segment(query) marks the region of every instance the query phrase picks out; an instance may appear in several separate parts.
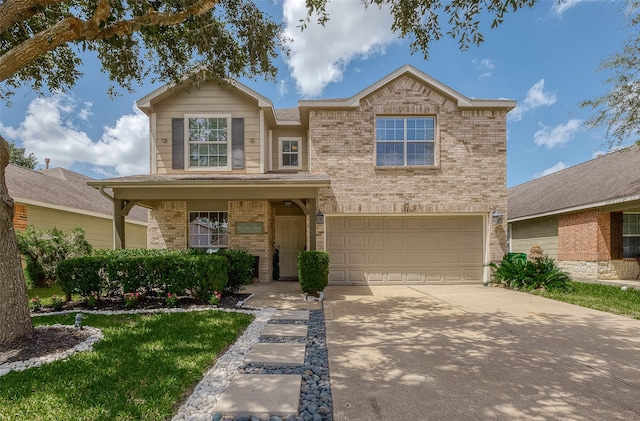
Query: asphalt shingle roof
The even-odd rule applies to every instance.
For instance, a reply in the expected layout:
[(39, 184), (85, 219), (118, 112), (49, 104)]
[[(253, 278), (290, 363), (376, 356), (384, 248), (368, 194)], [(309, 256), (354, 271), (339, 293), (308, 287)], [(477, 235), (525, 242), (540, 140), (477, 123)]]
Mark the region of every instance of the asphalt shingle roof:
[(640, 146), (634, 146), (605, 155), (566, 169), (513, 187), (508, 189), (508, 219), (512, 220), (530, 216), (556, 212), (577, 207), (581, 207), (636, 195), (640, 195)]
[[(98, 190), (87, 185), (87, 181), (95, 181), (91, 178), (62, 168), (55, 168), (46, 170), (36, 171), (9, 163), (6, 169), (6, 182), (9, 193), (14, 199), (18, 198), (27, 199), (43, 203), (77, 209), (79, 213), (86, 211), (112, 216), (113, 210), (113, 205), (111, 201), (101, 194)], [(135, 206), (130, 212), (128, 218), (138, 221), (147, 222), (147, 210)]]

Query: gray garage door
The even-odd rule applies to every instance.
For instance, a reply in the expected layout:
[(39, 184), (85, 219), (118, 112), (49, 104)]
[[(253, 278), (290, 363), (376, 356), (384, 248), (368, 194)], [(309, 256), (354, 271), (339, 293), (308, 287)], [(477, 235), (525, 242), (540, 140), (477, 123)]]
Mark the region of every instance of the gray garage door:
[(327, 249), (330, 254), (330, 284), (382, 284), (473, 283), (482, 283), (483, 261), (483, 216), (435, 216), (431, 217), (363, 216), (328, 216), (326, 220)]

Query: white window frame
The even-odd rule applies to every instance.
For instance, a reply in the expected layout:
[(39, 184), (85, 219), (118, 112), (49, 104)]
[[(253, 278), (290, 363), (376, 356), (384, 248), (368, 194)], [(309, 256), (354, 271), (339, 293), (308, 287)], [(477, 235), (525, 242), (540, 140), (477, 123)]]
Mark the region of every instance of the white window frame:
[[(623, 242), (625, 237), (628, 238), (636, 238), (640, 237), (640, 233), (636, 234), (625, 234), (624, 220), (624, 216), (629, 215), (639, 215), (640, 218), (640, 213), (638, 212), (624, 212), (623, 215), (623, 228), (622, 232)], [(634, 259), (637, 257), (634, 255), (630, 256), (623, 257), (625, 259)]]
[[(374, 138), (375, 143), (374, 152), (374, 162), (377, 168), (434, 168), (438, 166), (437, 139), (437, 118), (432, 115), (375, 115)], [(377, 127), (379, 119), (404, 119), (404, 135), (402, 140), (398, 139), (394, 140), (377, 140)], [(378, 152), (377, 154), (378, 145), (385, 143), (403, 143), (403, 165), (378, 165)], [(409, 165), (407, 162), (408, 154), (407, 149), (407, 145), (412, 143), (432, 143), (433, 147), (433, 163), (424, 165)], [(433, 119), (433, 139), (409, 140), (407, 138), (407, 120), (407, 119), (416, 118)]]
[[(302, 169), (302, 137), (278, 137), (278, 149), (279, 169)], [(296, 141), (298, 144), (298, 149), (297, 153), (298, 161), (298, 165), (295, 166), (291, 165), (283, 165), (283, 158), (284, 154), (283, 149), (283, 143), (286, 141)], [(290, 154), (293, 155), (293, 153)]]
[[(230, 232), (229, 225), (229, 212), (226, 210), (222, 211), (212, 210), (207, 211), (188, 211), (188, 247), (196, 249), (225, 248), (229, 248), (229, 236)], [(198, 245), (193, 245), (191, 239), (192, 241), (192, 235), (199, 235), (196, 233), (192, 233), (192, 226), (191, 218), (192, 214), (211, 214), (213, 213), (222, 214), (226, 214), (226, 219), (227, 225), (226, 230), (227, 243), (223, 245), (218, 244)], [(216, 234), (220, 235), (220, 231)]]
[[(230, 171), (232, 162), (232, 119), (230, 114), (185, 114), (184, 117), (185, 121), (184, 128), (184, 142), (185, 168), (189, 171)], [(226, 143), (227, 149), (227, 166), (191, 166), (190, 159), (190, 146), (193, 144), (204, 144), (208, 142), (189, 142), (189, 118), (223, 118), (227, 120), (227, 139)], [(216, 142), (216, 144), (222, 144), (222, 142)]]

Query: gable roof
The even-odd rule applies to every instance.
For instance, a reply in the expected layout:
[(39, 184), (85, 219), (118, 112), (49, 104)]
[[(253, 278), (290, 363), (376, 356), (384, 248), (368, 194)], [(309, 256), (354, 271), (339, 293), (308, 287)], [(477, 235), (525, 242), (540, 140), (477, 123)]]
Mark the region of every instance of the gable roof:
[(451, 88), (411, 65), (406, 64), (353, 96), (349, 98), (328, 100), (307, 100), (299, 101), (300, 107), (355, 107), (359, 106), (360, 100), (397, 78), (406, 74), (412, 75), (426, 84), (446, 95), (454, 100), (459, 108), (501, 108), (510, 110), (516, 107), (517, 103), (515, 100), (500, 100), (472, 99), (468, 98)]
[[(95, 181), (91, 178), (62, 168), (58, 168), (36, 171), (10, 163), (6, 168), (5, 177), (8, 190), (15, 202), (19, 203), (102, 217), (112, 219), (113, 203), (96, 189), (87, 185), (87, 181)], [(141, 222), (147, 222), (147, 211), (139, 207), (133, 207), (126, 219)]]
[(508, 221), (514, 221), (622, 203), (640, 200), (640, 146), (635, 145), (631, 147), (605, 155), (549, 175), (509, 188), (507, 193)]

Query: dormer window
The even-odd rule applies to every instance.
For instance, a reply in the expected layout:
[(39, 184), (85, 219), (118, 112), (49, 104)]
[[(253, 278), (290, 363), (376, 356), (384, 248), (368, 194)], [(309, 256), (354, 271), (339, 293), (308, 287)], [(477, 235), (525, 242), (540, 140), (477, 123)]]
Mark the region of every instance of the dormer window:
[(231, 121), (231, 117), (227, 115), (206, 115), (201, 116), (187, 115), (186, 131), (185, 135), (187, 142), (188, 163), (190, 168), (204, 168), (229, 169), (229, 148)]
[(435, 118), (416, 116), (406, 117), (386, 116), (376, 118), (376, 165), (382, 167), (389, 166), (393, 167), (404, 166), (435, 166)]

